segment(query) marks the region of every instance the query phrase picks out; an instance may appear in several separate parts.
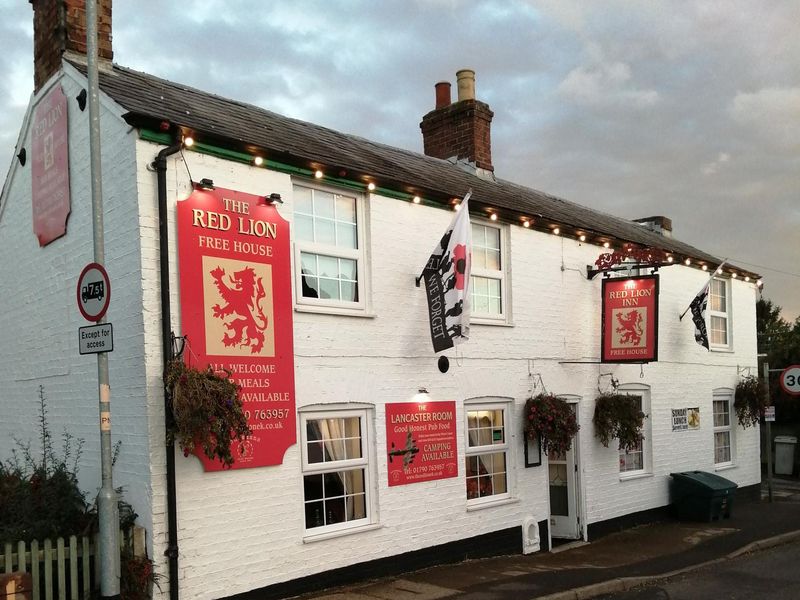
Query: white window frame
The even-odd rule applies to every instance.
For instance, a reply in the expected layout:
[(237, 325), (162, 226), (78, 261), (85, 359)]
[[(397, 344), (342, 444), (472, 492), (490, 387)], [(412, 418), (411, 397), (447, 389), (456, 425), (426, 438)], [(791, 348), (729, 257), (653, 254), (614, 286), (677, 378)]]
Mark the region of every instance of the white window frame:
[[(317, 405), (299, 409), (301, 453), (301, 486), (305, 485), (304, 479), (306, 475), (312, 475), (337, 472), (354, 468), (361, 468), (364, 472), (364, 484), (366, 517), (312, 528), (306, 528), (305, 511), (305, 490), (301, 489), (302, 506), (300, 516), (305, 538), (327, 538), (373, 528), (378, 521), (376, 479), (375, 472), (376, 458), (374, 444), (374, 410), (370, 405), (349, 404), (327, 406)], [(307, 423), (314, 420), (343, 418), (356, 417), (360, 418), (362, 458), (318, 463), (308, 463)]]
[[(735, 435), (734, 416), (735, 414), (733, 405), (734, 399), (734, 390), (730, 388), (717, 388), (712, 391), (712, 417), (714, 465), (717, 469), (735, 465)], [(720, 462), (717, 462), (717, 433), (728, 433), (729, 460)], [(717, 425), (714, 418), (716, 414), (715, 407), (715, 402), (727, 402), (728, 425)]]
[[(471, 278), (480, 277), (488, 279), (499, 280), (500, 284), (500, 306), (501, 314), (479, 313), (472, 305), (470, 319), (472, 323), (496, 325), (506, 325), (511, 323), (510, 278), (510, 256), (508, 239), (509, 235), (509, 229), (507, 225), (480, 220), (475, 220), (471, 223), (471, 227), (479, 226), (494, 229), (499, 232), (500, 252), (500, 270), (475, 268), (474, 255), (475, 240), (473, 235), (473, 262), (471, 266)], [(474, 281), (470, 281), (471, 290)]]
[[(708, 311), (707, 328), (710, 350), (731, 350), (733, 346), (732, 333), (732, 322), (731, 297), (732, 289), (731, 280), (726, 278), (714, 277), (710, 285), (708, 303)], [(725, 319), (727, 343), (723, 344), (715, 343), (712, 341), (711, 328), (712, 317)], [(712, 310), (711, 292), (715, 281), (723, 284), (725, 292), (725, 311), (720, 311)]]
[[(472, 508), (508, 502), (513, 496), (512, 482), (513, 466), (512, 460), (514, 454), (511, 450), (511, 439), (513, 430), (512, 415), (512, 401), (500, 398), (479, 398), (465, 401), (464, 408), (464, 465), (464, 492), (468, 508)], [(466, 463), (469, 457), (500, 453), (505, 453), (506, 492), (502, 493), (469, 498), (467, 494), (467, 474)], [(503, 443), (477, 446), (470, 446), (469, 431), (469, 413), (483, 410), (503, 410)]]
[(619, 476), (621, 480), (639, 477), (652, 474), (652, 425), (651, 402), (651, 391), (649, 386), (641, 384), (622, 384), (617, 389), (617, 393), (641, 397), (641, 409), (645, 416), (642, 431), (644, 438), (642, 442), (642, 468), (634, 470), (622, 470), (622, 460), (628, 453), (621, 449), (617, 450), (620, 461), (619, 472)]
[[(294, 264), (295, 310), (299, 311), (360, 316), (370, 316), (371, 304), (367, 248), (368, 242), (368, 205), (364, 194), (349, 190), (345, 190), (323, 185), (315, 185), (308, 182), (294, 180), (293, 190), (298, 187), (313, 191), (319, 191), (354, 198), (356, 215), (356, 249), (343, 248), (331, 245), (300, 240), (293, 230), (292, 237), (294, 244)], [(352, 302), (330, 299), (304, 297), (302, 292), (303, 284), (301, 253), (306, 253), (348, 259), (356, 261), (358, 301)]]

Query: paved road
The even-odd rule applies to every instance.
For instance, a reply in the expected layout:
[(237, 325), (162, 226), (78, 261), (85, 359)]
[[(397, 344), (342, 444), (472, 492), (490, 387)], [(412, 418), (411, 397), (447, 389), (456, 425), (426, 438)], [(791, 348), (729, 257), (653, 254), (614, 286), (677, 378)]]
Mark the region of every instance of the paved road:
[(800, 596), (800, 541), (717, 563), (708, 567), (625, 593), (602, 596), (602, 600), (754, 600), (760, 599), (779, 600), (797, 600)]

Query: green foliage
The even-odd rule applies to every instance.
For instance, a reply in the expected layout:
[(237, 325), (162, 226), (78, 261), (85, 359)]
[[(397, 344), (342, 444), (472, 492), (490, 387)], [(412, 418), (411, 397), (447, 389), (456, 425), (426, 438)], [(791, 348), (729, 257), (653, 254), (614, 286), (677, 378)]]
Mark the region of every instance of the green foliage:
[(540, 394), (527, 400), (525, 406), (525, 416), (524, 427), (526, 436), (530, 439), (539, 438), (544, 452), (559, 455), (566, 453), (571, 447), (572, 441), (579, 429), (575, 412), (568, 403), (550, 394)]
[(83, 439), (76, 439), (65, 431), (62, 436), (63, 446), (60, 454), (55, 451), (47, 419), (46, 398), (41, 385), (39, 391), (41, 457), (35, 457), (30, 444), (17, 441), (17, 449), (13, 451), (12, 458), (0, 463), (0, 542), (30, 541), (84, 533), (92, 527), (92, 520), (85, 497), (78, 485), (77, 475), (83, 444)]
[(758, 424), (764, 413), (767, 401), (764, 385), (756, 376), (745, 376), (737, 384), (734, 397), (734, 407), (740, 425), (744, 428)]
[[(230, 467), (235, 460), (232, 448), (234, 442), (243, 442), (251, 432), (248, 425), (239, 396), (239, 386), (229, 378), (229, 371), (222, 376), (214, 372), (211, 367), (201, 370), (186, 366), (181, 359), (171, 360), (165, 375), (165, 383), (171, 399), (175, 427), (170, 433), (178, 442), (186, 457), (198, 445), (209, 459), (219, 459), (225, 467)], [(236, 451), (239, 451), (240, 444), (236, 444)]]
[[(760, 299), (756, 306), (757, 320), (758, 352), (766, 354), (771, 369), (780, 369), (800, 363), (800, 317), (792, 325), (781, 317), (781, 307), (773, 304), (770, 300)], [(769, 391), (771, 402), (776, 408), (776, 422), (784, 424), (800, 424), (800, 399), (785, 393), (780, 386), (777, 375), (773, 374), (770, 379)], [(759, 374), (763, 371), (759, 367)]]
[(618, 393), (608, 393), (597, 396), (593, 422), (595, 429), (595, 434), (604, 446), (608, 447), (611, 440), (615, 438), (619, 440), (620, 449), (627, 450), (632, 450), (637, 448), (644, 438), (642, 431), (645, 414), (640, 410), (637, 397)]

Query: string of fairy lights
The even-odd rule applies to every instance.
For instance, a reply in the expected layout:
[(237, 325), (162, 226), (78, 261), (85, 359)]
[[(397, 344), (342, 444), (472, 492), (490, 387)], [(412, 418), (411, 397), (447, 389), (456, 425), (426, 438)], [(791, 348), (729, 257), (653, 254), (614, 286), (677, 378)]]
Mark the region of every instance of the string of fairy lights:
[[(604, 234), (575, 227), (565, 223), (557, 223), (542, 217), (535, 218), (527, 215), (519, 215), (516, 219), (502, 219), (517, 224), (527, 229), (533, 229), (557, 236), (571, 237), (581, 243), (589, 243), (611, 251), (632, 252), (636, 249), (643, 249), (643, 246)], [(746, 283), (752, 282), (760, 289), (763, 285), (763, 280), (748, 272), (724, 265), (710, 265), (707, 261), (667, 251), (666, 256), (667, 263), (672, 264), (678, 261), (688, 267), (693, 266), (707, 272), (710, 266), (714, 267), (714, 275), (727, 275), (733, 280), (741, 278)], [(415, 204), (423, 204), (423, 198), (418, 194), (383, 188), (379, 188), (378, 184), (372, 177), (365, 177), (366, 181), (348, 180), (350, 186), (358, 186), (369, 192), (390, 192), (393, 197), (405, 199)], [(275, 167), (275, 162), (270, 166), (260, 151), (241, 154), (241, 159), (257, 167)], [(342, 177), (327, 177), (324, 169), (315, 163), (302, 170), (317, 180), (333, 179), (340, 182)], [(185, 148), (201, 152), (208, 151), (213, 145), (199, 145), (191, 134), (186, 134), (181, 138)], [(486, 217), (492, 221), (500, 221), (500, 210), (489, 206), (485, 208)], [(449, 204), (453, 210), (461, 210), (461, 198), (451, 198)], [(437, 202), (432, 204), (442, 206)]]

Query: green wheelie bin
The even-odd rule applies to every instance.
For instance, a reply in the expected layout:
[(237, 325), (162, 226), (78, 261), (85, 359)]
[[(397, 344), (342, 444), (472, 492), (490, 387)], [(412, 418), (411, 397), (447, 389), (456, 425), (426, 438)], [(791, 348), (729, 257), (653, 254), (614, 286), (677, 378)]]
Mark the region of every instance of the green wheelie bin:
[(671, 473), (671, 495), (674, 512), (679, 519), (686, 520), (708, 522), (725, 518), (730, 518), (734, 494), (738, 484), (715, 474), (701, 471), (688, 471), (677, 473)]

